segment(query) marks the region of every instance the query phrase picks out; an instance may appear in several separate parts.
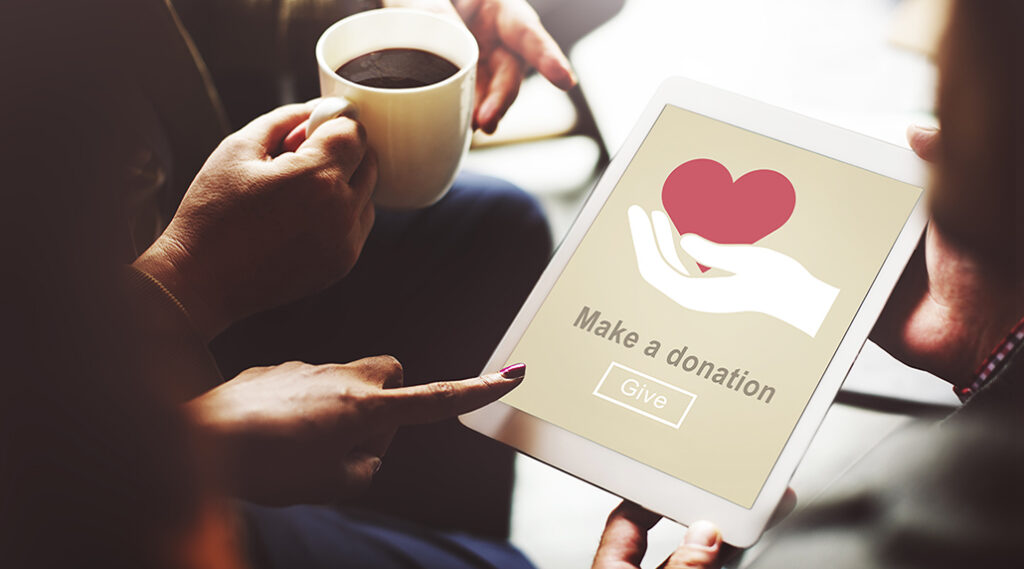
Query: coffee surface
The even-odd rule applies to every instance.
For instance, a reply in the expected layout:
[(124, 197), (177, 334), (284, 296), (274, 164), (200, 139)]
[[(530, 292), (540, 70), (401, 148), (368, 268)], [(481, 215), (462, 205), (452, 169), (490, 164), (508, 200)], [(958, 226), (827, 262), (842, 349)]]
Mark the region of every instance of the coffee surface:
[(344, 79), (369, 87), (389, 89), (400, 89), (426, 86), (445, 80), (459, 71), (456, 65), (442, 57), (424, 50), (408, 48), (392, 48), (372, 52), (352, 59), (337, 69), (336, 73)]

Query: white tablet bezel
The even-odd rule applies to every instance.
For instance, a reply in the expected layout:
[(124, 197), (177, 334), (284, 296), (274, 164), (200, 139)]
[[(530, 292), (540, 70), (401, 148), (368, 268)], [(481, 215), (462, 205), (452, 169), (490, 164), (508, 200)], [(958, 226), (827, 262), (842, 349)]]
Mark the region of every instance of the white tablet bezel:
[[(717, 522), (727, 542), (745, 548), (758, 540), (798, 465), (919, 240), (927, 219), (922, 195), (895, 242), (752, 507), (748, 509), (499, 401), (461, 417), (463, 424), (561, 470), (686, 525), (703, 518)], [(507, 360), (666, 105), (673, 105), (917, 187), (925, 188), (926, 167), (910, 150), (703, 84), (675, 77), (662, 84), (622, 147), (604, 172), (575, 222), (487, 364), (487, 372), (501, 367)]]

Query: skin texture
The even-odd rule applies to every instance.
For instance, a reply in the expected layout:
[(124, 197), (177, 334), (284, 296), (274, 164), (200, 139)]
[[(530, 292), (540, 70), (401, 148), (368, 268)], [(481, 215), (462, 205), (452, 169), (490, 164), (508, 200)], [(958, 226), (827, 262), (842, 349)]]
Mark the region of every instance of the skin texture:
[(135, 267), (156, 277), (182, 302), (203, 339), (208, 341), (235, 320), (324, 289), (347, 274), (357, 259), (375, 218), (370, 196), (378, 178), (375, 155), (367, 150), (363, 128), (346, 117), (331, 120), (290, 152), (281, 152), (285, 136), (310, 115), (311, 105), (282, 106), (258, 118), (227, 138), (215, 149), (191, 185), (171, 223), (155, 243), (134, 262)]
[[(904, 363), (930, 372), (956, 385), (969, 385), (975, 369), (1008, 332), (1024, 312), (1020, 284), (1011, 279), (999, 278), (1000, 271), (984, 258), (977, 255), (969, 244), (949, 236), (941, 219), (934, 219), (928, 228), (922, 244), (915, 253), (873, 331), (871, 339)], [(937, 161), (941, 148), (940, 131), (912, 127), (908, 133), (909, 142), (916, 153), (929, 162)]]
[(402, 367), (393, 356), (368, 357), (348, 364), (310, 365), (295, 361), (272, 367), (253, 368), (190, 402), (186, 407), (194, 422), (213, 437), (228, 457), (228, 478), (235, 483), (234, 493), (249, 500), (270, 505), (325, 502), (353, 497), (369, 486), (399, 425), (433, 422), (451, 418), (497, 400), (521, 383), (522, 377), (505, 378), (498, 373), (459, 381), (444, 381), (402, 388)]

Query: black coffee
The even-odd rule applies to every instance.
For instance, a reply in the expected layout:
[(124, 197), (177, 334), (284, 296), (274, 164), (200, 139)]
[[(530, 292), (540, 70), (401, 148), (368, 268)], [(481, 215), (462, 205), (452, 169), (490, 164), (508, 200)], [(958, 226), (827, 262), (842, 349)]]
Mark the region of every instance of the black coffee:
[(423, 50), (407, 48), (393, 48), (371, 52), (351, 60), (337, 69), (336, 73), (347, 80), (369, 87), (392, 89), (414, 88), (433, 84), (449, 78), (458, 71), (458, 67), (445, 58)]

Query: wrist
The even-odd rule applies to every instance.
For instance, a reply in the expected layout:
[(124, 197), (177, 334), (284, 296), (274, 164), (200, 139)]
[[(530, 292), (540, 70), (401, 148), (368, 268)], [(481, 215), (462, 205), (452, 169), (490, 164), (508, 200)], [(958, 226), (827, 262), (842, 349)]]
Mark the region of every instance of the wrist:
[(194, 264), (184, 247), (176, 244), (169, 238), (162, 236), (132, 263), (132, 267), (144, 273), (161, 285), (181, 306), (204, 343), (208, 342), (227, 327), (232, 321), (221, 308), (224, 304), (217, 301), (219, 297), (211, 283), (204, 283), (204, 279), (200, 278), (201, 272), (191, 269)]

